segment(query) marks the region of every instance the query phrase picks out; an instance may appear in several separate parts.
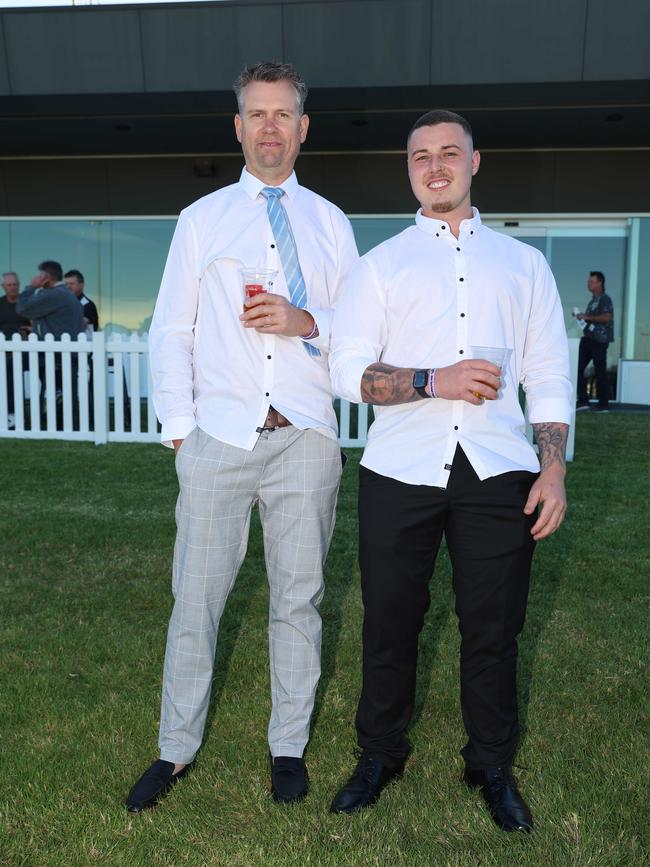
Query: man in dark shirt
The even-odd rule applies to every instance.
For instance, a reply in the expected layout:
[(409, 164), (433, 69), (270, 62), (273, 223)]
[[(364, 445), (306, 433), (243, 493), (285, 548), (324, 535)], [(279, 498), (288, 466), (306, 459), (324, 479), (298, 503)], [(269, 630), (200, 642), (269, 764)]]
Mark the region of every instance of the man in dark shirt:
[(577, 411), (588, 409), (589, 405), (584, 371), (590, 361), (593, 362), (596, 379), (597, 405), (593, 410), (603, 412), (608, 412), (609, 387), (607, 382), (606, 359), (608, 344), (613, 341), (613, 304), (611, 299), (605, 292), (605, 275), (599, 271), (590, 271), (587, 286), (593, 297), (587, 306), (585, 313), (576, 313), (576, 319), (585, 323), (579, 349), (577, 392)]
[(66, 332), (74, 340), (84, 329), (82, 307), (68, 290), (63, 280), (63, 273), (60, 263), (53, 261), (44, 261), (38, 266), (39, 270), (37, 274), (19, 296), (16, 309), (21, 315), (31, 318), (34, 330), (41, 340), (46, 334), (52, 334), (57, 341)]
[(97, 308), (93, 301), (84, 294), (85, 282), (83, 274), (78, 269), (71, 269), (65, 273), (64, 277), (67, 288), (78, 300), (82, 307), (83, 316), (89, 326), (92, 326), (93, 331), (99, 330), (99, 321)]
[[(63, 334), (68, 334), (74, 341), (84, 330), (82, 307), (63, 282), (63, 272), (60, 263), (49, 259), (39, 264), (37, 274), (20, 294), (17, 303), (17, 312), (31, 318), (33, 329), (41, 340), (49, 333), (58, 341)], [(63, 379), (62, 372), (62, 354), (57, 351), (54, 355), (56, 401), (57, 405), (57, 427), (61, 424), (62, 412)], [(77, 390), (78, 358), (73, 351), (71, 358), (73, 418), (77, 417)], [(45, 378), (45, 351), (39, 354), (39, 375), (41, 383), (41, 394), (46, 385)]]
[[(16, 304), (19, 293), (19, 278), (15, 272), (5, 272), (2, 276), (2, 287), (6, 296), (0, 299), (0, 330), (7, 340), (11, 340), (13, 335), (19, 333), (25, 338), (30, 330), (30, 320), (16, 313)], [(13, 357), (12, 353), (6, 353), (7, 410), (8, 414), (7, 425), (9, 429), (13, 429), (15, 424), (14, 388), (13, 375)], [(24, 361), (23, 370), (28, 365)], [(22, 358), (27, 359), (26, 354)]]

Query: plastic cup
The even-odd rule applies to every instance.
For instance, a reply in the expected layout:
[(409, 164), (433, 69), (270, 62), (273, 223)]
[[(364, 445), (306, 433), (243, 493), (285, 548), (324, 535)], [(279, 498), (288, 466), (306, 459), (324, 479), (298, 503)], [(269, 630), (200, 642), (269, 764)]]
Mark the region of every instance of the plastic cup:
[[(509, 352), (508, 348), (481, 346), (470, 346), (471, 357), (475, 360), (479, 359), (487, 361), (498, 367), (500, 372), (505, 363)], [(478, 392), (474, 392), (476, 397), (482, 398), (485, 396)]]
[(244, 299), (244, 309), (246, 309), (246, 305), (249, 300), (258, 295), (272, 291), (274, 279), (278, 273), (277, 270), (256, 268), (241, 268), (239, 271), (241, 275)]

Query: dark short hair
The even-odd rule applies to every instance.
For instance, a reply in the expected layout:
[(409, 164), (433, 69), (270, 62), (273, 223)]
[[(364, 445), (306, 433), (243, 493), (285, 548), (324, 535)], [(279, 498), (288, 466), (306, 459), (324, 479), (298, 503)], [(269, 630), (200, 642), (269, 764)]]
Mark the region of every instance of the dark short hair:
[(604, 291), (605, 285), (605, 276), (603, 272), (599, 271), (590, 271), (590, 277), (595, 277), (600, 281), (602, 285)]
[(64, 274), (64, 277), (67, 278), (73, 277), (77, 279), (80, 283), (86, 283), (83, 274), (79, 270), (75, 269), (71, 269)]
[(233, 88), (237, 99), (239, 110), (241, 111), (243, 99), (243, 91), (250, 82), (264, 82), (289, 81), (295, 89), (298, 101), (298, 114), (303, 115), (304, 105), (308, 92), (307, 86), (301, 76), (292, 64), (272, 61), (263, 61), (244, 68), (233, 83)]
[(412, 127), (408, 135), (407, 144), (415, 130), (427, 126), (434, 126), (445, 123), (454, 123), (460, 125), (464, 131), (473, 143), (473, 134), (471, 126), (467, 119), (460, 115), (451, 111), (439, 109), (430, 111), (418, 118)]
[(38, 270), (47, 273), (53, 280), (62, 281), (63, 277), (62, 265), (58, 262), (53, 260), (45, 260), (38, 265)]

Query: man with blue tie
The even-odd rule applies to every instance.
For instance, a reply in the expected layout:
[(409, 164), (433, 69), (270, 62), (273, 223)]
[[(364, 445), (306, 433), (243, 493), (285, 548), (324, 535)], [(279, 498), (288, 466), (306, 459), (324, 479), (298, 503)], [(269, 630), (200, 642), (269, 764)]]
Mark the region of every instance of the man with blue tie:
[[(162, 426), (162, 442), (175, 449), (179, 488), (173, 572), (174, 605), (169, 627), (164, 668), (159, 742), (160, 756), (131, 789), (125, 806), (134, 814), (154, 805), (191, 767), (204, 735), (219, 621), (246, 551), (251, 510), (257, 502), (263, 531), (270, 594), (269, 639), (272, 708), (268, 732), (273, 800), (289, 804), (307, 795), (308, 777), (303, 756), (320, 672), (321, 623), (318, 609), (323, 593), (323, 567), (332, 533), (341, 462), (327, 361), (332, 313), (344, 279), (358, 256), (349, 221), (337, 207), (298, 184), (293, 168), (310, 121), (303, 110), (307, 87), (292, 65), (267, 62), (244, 69), (233, 86), (239, 103), (234, 127), (246, 161), (239, 182), (198, 200), (180, 213), (149, 332), (155, 407)], [(251, 267), (276, 271), (273, 291), (245, 301), (240, 269)]]

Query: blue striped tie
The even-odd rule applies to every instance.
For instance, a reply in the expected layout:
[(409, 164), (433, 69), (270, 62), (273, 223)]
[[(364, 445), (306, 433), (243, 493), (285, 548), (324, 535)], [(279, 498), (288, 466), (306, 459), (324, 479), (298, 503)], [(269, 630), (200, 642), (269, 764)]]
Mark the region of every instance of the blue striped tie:
[[(267, 201), (267, 213), (278, 250), (292, 304), (296, 307), (305, 309), (307, 298), (306, 288), (298, 257), (295, 241), (288, 218), (280, 199), (284, 194), (284, 189), (273, 187), (264, 187), (261, 192)], [(303, 342), (308, 354), (314, 356), (321, 356), (320, 350), (307, 342)]]

